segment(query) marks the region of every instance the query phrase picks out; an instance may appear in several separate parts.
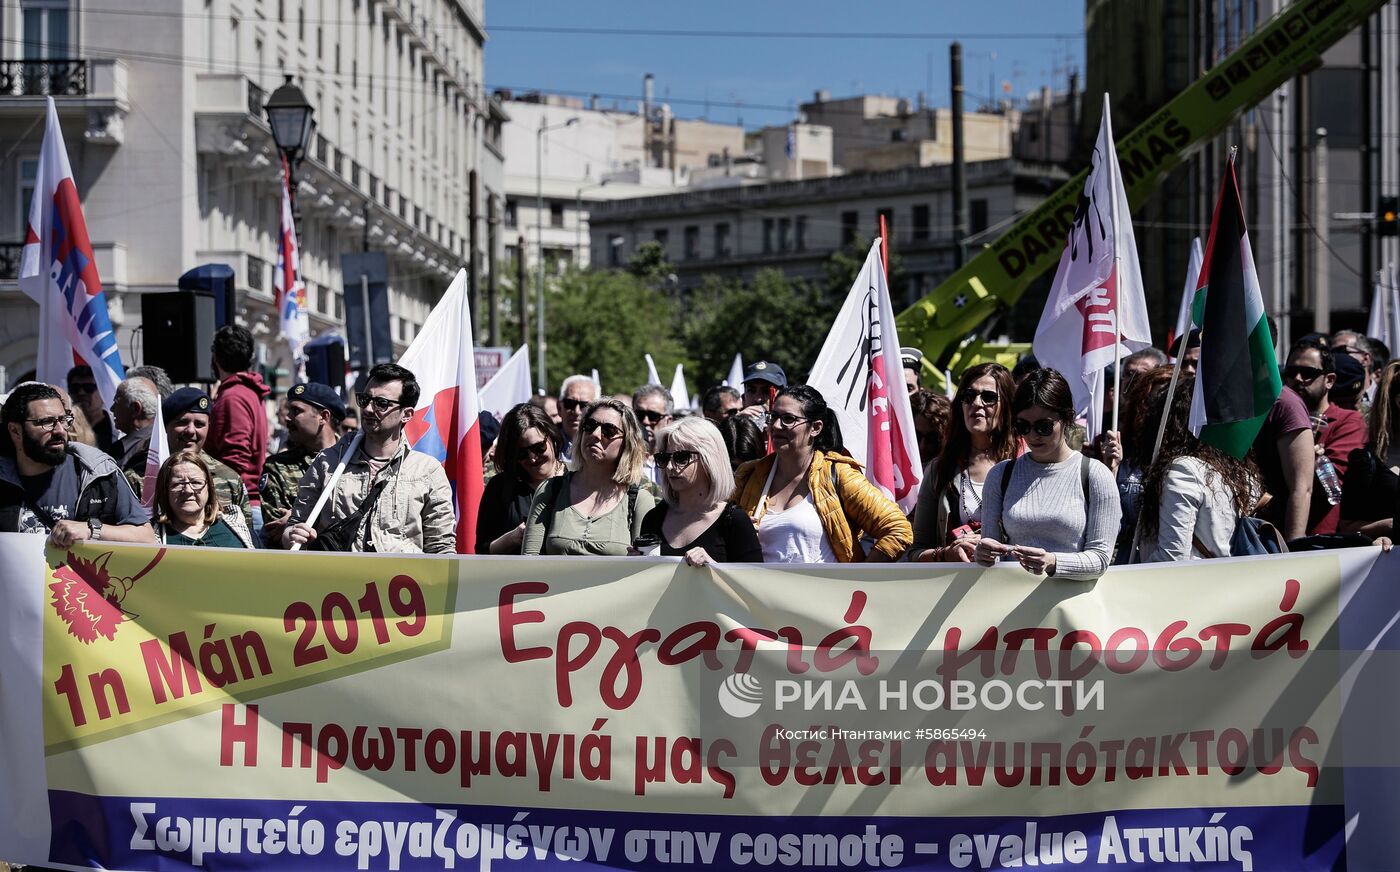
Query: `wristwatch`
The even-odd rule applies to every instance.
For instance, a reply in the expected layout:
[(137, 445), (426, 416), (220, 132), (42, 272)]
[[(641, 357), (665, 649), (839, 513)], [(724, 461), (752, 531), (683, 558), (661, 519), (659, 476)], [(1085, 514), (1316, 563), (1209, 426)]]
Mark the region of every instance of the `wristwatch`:
[(102, 539), (102, 523), (100, 519), (95, 518), (91, 518), (87, 521), (90, 533), (90, 540), (97, 541)]

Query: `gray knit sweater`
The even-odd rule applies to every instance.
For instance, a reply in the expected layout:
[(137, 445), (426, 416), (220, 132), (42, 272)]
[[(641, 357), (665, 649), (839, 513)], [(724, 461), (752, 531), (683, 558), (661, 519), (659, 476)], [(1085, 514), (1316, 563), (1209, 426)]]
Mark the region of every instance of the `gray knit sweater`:
[(1113, 544), (1120, 527), (1121, 511), (1114, 475), (1100, 462), (1091, 460), (1088, 505), (1086, 509), (1079, 453), (1064, 461), (1046, 464), (1035, 462), (1028, 453), (1017, 459), (1003, 504), (1001, 483), (1009, 462), (1002, 462), (992, 469), (986, 480), (982, 513), (982, 535), (1002, 542), (1014, 544), (1041, 548), (1056, 555), (1056, 578), (1091, 579), (1102, 575), (1110, 563)]

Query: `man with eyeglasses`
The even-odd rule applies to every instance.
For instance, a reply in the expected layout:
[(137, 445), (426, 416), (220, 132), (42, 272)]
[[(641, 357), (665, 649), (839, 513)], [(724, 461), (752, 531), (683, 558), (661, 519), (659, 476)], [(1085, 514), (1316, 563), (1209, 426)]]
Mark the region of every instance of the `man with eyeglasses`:
[(1369, 408), (1370, 403), (1373, 399), (1376, 379), (1375, 373), (1378, 368), (1375, 350), (1369, 338), (1355, 331), (1349, 330), (1341, 330), (1331, 336), (1329, 345), (1333, 354), (1344, 353), (1349, 354), (1360, 361), (1364, 369), (1364, 378), (1361, 403), (1365, 408)]
[(316, 455), (336, 444), (340, 437), (338, 428), (345, 415), (345, 404), (331, 387), (316, 383), (299, 383), (291, 388), (288, 394), (286, 415), (287, 447), (267, 458), (260, 481), (261, 510), (263, 517), (263, 540), (271, 547), (280, 547), (282, 532), (290, 516), (298, 494), (298, 485)]
[[(362, 552), (449, 553), (455, 552), (455, 517), (451, 487), (441, 463), (429, 455), (409, 449), (402, 431), (412, 418), (421, 392), (413, 372), (395, 364), (378, 364), (369, 371), (364, 392), (356, 397), (362, 415), (361, 440), (349, 435), (317, 455), (299, 483), (296, 500), (282, 536), (282, 545)], [(309, 524), (310, 513), (344, 459), (343, 469), (321, 513)]]
[(563, 450), (560, 458), (566, 462), (571, 460), (572, 444), (577, 435), (577, 429), (585, 407), (598, 398), (599, 393), (597, 385), (589, 375), (575, 374), (565, 379), (561, 385), (558, 401), (558, 408), (563, 436)]
[(659, 385), (647, 384), (639, 388), (633, 395), (631, 404), (643, 434), (647, 452), (647, 457), (643, 465), (644, 471), (644, 479), (659, 488), (663, 471), (657, 467), (654, 458), (655, 436), (656, 432), (671, 422), (674, 410), (674, 402), (669, 390)]
[[(1330, 402), (1328, 394), (1336, 382), (1335, 365), (1333, 353), (1320, 343), (1306, 341), (1295, 344), (1289, 353), (1283, 375), (1284, 383), (1302, 398), (1310, 416), (1315, 439), (1315, 453), (1320, 458), (1325, 456), (1335, 469), (1336, 483), (1344, 479), (1350, 452), (1365, 445), (1367, 437), (1366, 423), (1359, 413)], [(1335, 533), (1340, 515), (1340, 489), (1330, 494), (1322, 470), (1319, 465), (1316, 473), (1320, 480), (1314, 480), (1307, 529), (1307, 535)]]
[(710, 388), (704, 393), (702, 401), (702, 410), (705, 417), (717, 425), (722, 423), (729, 418), (739, 413), (742, 407), (741, 395), (736, 388), (725, 385), (718, 385)]
[(118, 437), (118, 430), (110, 412), (105, 408), (92, 368), (84, 364), (73, 367), (66, 375), (67, 389), (75, 407), (79, 408), (92, 429), (98, 448), (108, 453)]
[(0, 413), (7, 436), (0, 444), (0, 531), (46, 534), (54, 546), (62, 548), (87, 540), (150, 543), (157, 541), (145, 511), (126, 482), (114, 460), (98, 449), (70, 441), (68, 434), (73, 418), (56, 389), (46, 384), (30, 382), (20, 385), (8, 396)]

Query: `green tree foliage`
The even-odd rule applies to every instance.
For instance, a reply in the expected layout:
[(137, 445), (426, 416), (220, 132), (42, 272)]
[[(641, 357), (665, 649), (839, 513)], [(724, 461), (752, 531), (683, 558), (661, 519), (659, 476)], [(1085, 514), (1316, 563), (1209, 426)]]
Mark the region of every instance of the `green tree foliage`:
[(719, 383), (727, 374), (735, 353), (742, 354), (747, 364), (764, 358), (779, 363), (794, 382), (805, 378), (828, 331), (834, 310), (824, 305), (821, 290), (799, 280), (790, 279), (777, 269), (761, 270), (750, 283), (724, 282), (712, 276), (689, 296), (680, 333), (687, 352), (696, 363), (695, 380), (702, 387)]
[(557, 385), (566, 375), (598, 369), (605, 393), (629, 393), (646, 381), (645, 353), (652, 353), (664, 382), (668, 383), (676, 362), (685, 363), (682, 346), (675, 337), (676, 309), (674, 302), (665, 294), (649, 286), (646, 281), (630, 272), (614, 271), (578, 272), (573, 270), (552, 283), (548, 294), (546, 317), (547, 340), (546, 359), (550, 385)]

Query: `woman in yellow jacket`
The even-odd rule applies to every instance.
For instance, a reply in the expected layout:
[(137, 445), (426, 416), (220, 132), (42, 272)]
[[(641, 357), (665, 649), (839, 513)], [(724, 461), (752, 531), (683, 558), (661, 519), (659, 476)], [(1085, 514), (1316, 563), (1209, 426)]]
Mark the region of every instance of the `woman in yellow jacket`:
[[(756, 523), (765, 562), (790, 563), (884, 562), (898, 559), (912, 543), (911, 525), (898, 506), (865, 478), (857, 461), (837, 452), (841, 439), (836, 419), (819, 392), (810, 386), (801, 385), (784, 388), (773, 401), (768, 420), (773, 451), (765, 458), (742, 465), (735, 473), (736, 484), (733, 499)], [(872, 551), (867, 555), (860, 542), (863, 536), (873, 539)]]

